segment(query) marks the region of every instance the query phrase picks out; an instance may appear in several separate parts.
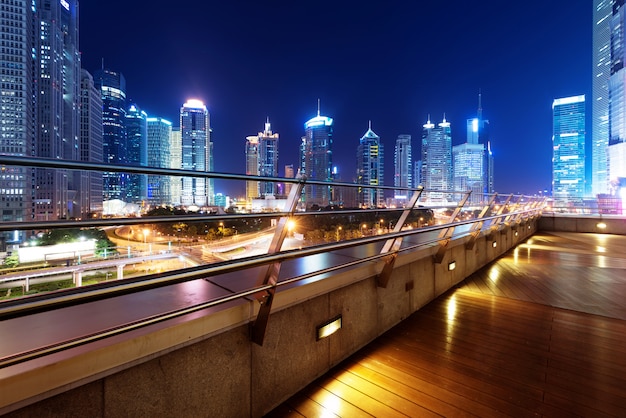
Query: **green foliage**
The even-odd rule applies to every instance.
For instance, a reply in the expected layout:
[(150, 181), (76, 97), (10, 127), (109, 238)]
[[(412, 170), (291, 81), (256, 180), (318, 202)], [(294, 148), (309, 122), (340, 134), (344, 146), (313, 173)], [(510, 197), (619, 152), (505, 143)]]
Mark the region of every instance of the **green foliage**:
[(19, 264), (19, 259), (17, 254), (13, 254), (9, 256), (8, 256), (4, 259), (3, 266), (9, 268), (14, 268), (18, 266)]

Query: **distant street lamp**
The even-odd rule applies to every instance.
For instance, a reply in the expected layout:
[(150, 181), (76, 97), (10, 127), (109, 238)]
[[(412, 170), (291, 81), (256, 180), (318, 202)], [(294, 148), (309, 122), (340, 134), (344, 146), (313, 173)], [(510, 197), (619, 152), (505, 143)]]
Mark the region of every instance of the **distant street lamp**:
[(340, 226), (337, 228), (336, 235), (336, 241), (339, 241), (340, 237), (340, 231), (342, 230), (342, 226)]

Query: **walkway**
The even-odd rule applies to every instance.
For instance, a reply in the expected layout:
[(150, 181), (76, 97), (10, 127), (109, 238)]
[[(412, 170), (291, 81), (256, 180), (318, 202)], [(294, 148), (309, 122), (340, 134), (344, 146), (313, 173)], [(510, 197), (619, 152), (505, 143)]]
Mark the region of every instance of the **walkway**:
[(626, 417), (626, 236), (563, 233), (538, 234), (417, 312), (277, 408), (268, 417), (360, 417), (364, 416), (387, 417), (401, 416), (418, 417), (438, 416), (521, 417), (534, 416), (557, 417)]

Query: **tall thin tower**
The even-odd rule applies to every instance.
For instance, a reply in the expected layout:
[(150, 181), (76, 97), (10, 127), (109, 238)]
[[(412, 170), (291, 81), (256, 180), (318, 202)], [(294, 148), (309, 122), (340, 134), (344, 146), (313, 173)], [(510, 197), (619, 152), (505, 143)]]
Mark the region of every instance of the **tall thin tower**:
[[(333, 119), (325, 116), (320, 116), (320, 107), (318, 102), (318, 107), (317, 116), (307, 121), (304, 125), (305, 132), (300, 149), (301, 153), (301, 172), (304, 173), (307, 179), (325, 181), (332, 181), (332, 151), (333, 129)], [(331, 187), (323, 185), (313, 185), (307, 184), (305, 187), (305, 198), (307, 206), (316, 205), (324, 207), (330, 204), (331, 200)]]
[[(182, 169), (203, 172), (209, 172), (213, 170), (212, 147), (210, 136), (210, 122), (208, 110), (201, 100), (188, 100), (182, 107), (180, 111), (180, 121), (182, 146), (181, 147)], [(182, 182), (182, 194), (181, 201), (182, 205), (203, 207), (213, 204), (213, 179), (189, 177), (183, 177)]]
[[(394, 176), (394, 186), (405, 188), (409, 188), (413, 186), (412, 175), (413, 170), (412, 165), (412, 156), (411, 135), (406, 134), (402, 134), (397, 137), (395, 146), (394, 161), (394, 167), (395, 171)], [(408, 190), (396, 190), (394, 198), (397, 200), (406, 200), (408, 197)]]
[(611, 49), (610, 45), (611, 37), (610, 20), (611, 22), (613, 0), (594, 0), (593, 9), (593, 44), (592, 71), (593, 75), (592, 82), (592, 115), (591, 138), (592, 143), (591, 164), (591, 191), (594, 195), (608, 193), (608, 159), (607, 150), (609, 139), (609, 79), (611, 72)]
[(369, 208), (384, 206), (384, 198), (383, 189), (377, 188), (371, 188), (365, 186), (381, 186), (384, 184), (384, 149), (380, 137), (372, 131), (370, 121), (368, 129), (359, 142), (357, 149), (357, 184), (366, 185), (358, 189), (358, 202), (360, 207)]

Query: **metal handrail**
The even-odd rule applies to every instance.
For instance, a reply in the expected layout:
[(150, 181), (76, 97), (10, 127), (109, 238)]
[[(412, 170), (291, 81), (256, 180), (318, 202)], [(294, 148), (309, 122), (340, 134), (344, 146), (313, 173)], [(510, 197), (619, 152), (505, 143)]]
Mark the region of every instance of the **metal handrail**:
[[(395, 232), (374, 237), (367, 237), (340, 243), (329, 244), (297, 250), (286, 251), (207, 267), (203, 266), (181, 270), (175, 272), (137, 280), (128, 279), (128, 283), (114, 285), (108, 284), (95, 290), (96, 285), (76, 289), (71, 295), (50, 294), (27, 303), (7, 303), (0, 306), (0, 320), (8, 319), (100, 299), (113, 297), (122, 294), (143, 291), (148, 289), (249, 268), (270, 263), (348, 248), (403, 237), (465, 225), (499, 219), (506, 215), (498, 215), (475, 220), (460, 221), (442, 225), (437, 225), (416, 230)], [(272, 288), (270, 284), (262, 284), (251, 288), (190, 306), (157, 314), (98, 332), (4, 357), (0, 359), (0, 369), (125, 333), (233, 301), (249, 297)], [(317, 276), (373, 261), (380, 260), (390, 253), (380, 253), (283, 280), (273, 286), (280, 287), (296, 283)], [(413, 251), (420, 248), (436, 244), (440, 239), (439, 237), (394, 251), (399, 253)], [(520, 212), (524, 216), (534, 216), (538, 210), (525, 210)], [(469, 235), (469, 231), (451, 235), (453, 239)]]

